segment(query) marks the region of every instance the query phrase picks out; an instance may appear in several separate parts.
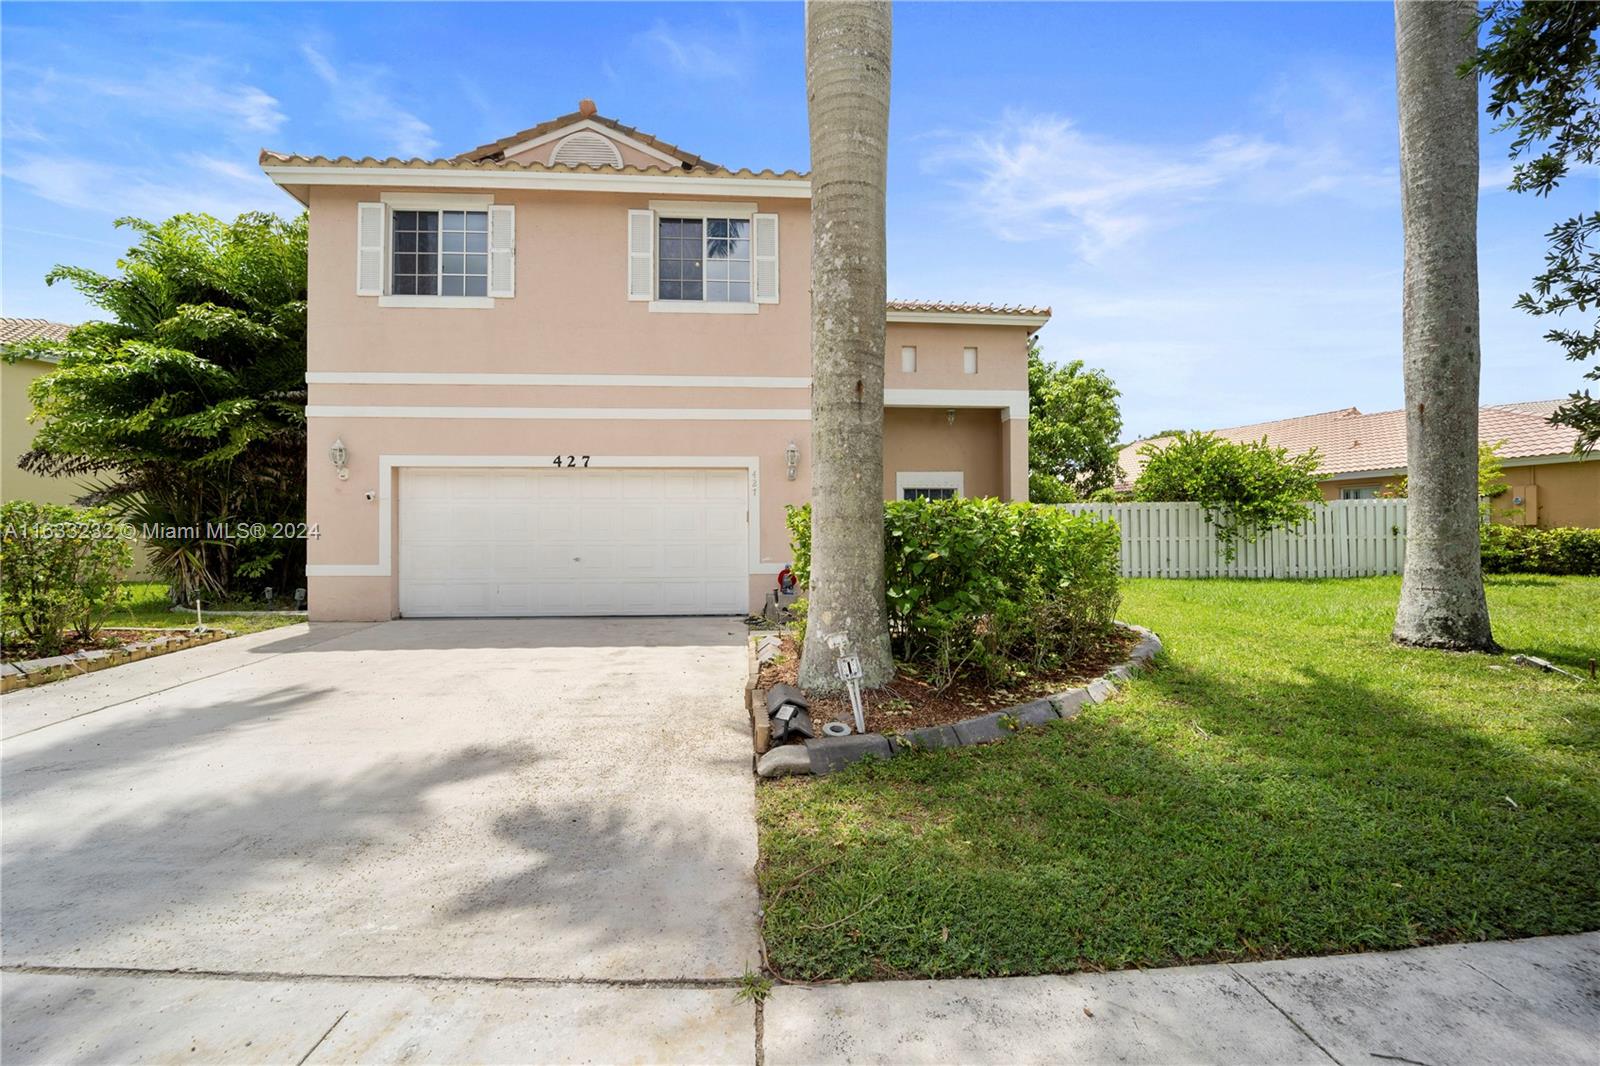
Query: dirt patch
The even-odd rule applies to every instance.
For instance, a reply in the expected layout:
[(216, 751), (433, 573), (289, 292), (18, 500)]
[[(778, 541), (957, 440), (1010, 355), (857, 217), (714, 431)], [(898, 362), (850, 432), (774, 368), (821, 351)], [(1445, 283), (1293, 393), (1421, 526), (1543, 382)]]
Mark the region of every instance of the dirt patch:
[[(110, 627), (101, 629), (94, 640), (87, 641), (72, 639), (67, 641), (58, 655), (69, 655), (80, 651), (117, 648), (125, 645), (169, 636), (186, 634), (191, 630), (181, 627), (154, 629), (119, 629)], [(6, 662), (26, 662), (44, 657), (27, 650), (15, 650), (7, 647), (2, 660)]]
[[(898, 663), (896, 675), (888, 685), (865, 694), (867, 729), (875, 733), (900, 733), (923, 726), (951, 724), (1073, 688), (1104, 674), (1110, 668), (1128, 659), (1140, 637), (1120, 628), (1061, 669), (1040, 672), (1000, 687), (991, 686), (980, 676), (962, 676), (942, 690), (918, 676), (914, 667)], [(790, 633), (782, 633), (782, 654), (761, 667), (758, 683), (762, 689), (781, 682), (797, 684), (799, 649)], [(847, 696), (821, 696), (807, 692), (811, 715), (819, 731), (829, 721), (854, 721)]]

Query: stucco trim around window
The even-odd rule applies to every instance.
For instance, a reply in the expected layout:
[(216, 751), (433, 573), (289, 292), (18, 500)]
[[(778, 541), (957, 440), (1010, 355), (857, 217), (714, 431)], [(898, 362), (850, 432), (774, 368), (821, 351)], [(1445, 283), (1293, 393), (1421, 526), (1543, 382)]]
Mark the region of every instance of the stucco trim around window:
[(653, 300), (648, 303), (648, 311), (653, 312), (698, 314), (757, 314), (760, 306), (752, 302), (727, 302), (680, 300)]
[(903, 501), (907, 490), (949, 489), (954, 491), (957, 496), (964, 495), (964, 471), (896, 471), (895, 499)]

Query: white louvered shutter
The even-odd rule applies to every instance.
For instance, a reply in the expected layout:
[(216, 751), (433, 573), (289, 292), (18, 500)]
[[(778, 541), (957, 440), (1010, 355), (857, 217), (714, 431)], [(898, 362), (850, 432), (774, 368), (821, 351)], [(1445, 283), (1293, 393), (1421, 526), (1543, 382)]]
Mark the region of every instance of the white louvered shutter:
[(383, 296), (386, 223), (386, 212), (384, 203), (358, 203), (357, 236), (358, 240), (356, 290), (357, 295), (368, 296)]
[(513, 205), (495, 204), (488, 207), (489, 237), (489, 272), (487, 292), (490, 297), (512, 297), (515, 293), (515, 254), (516, 246), (515, 223), (515, 209)]
[(654, 297), (654, 212), (647, 210), (629, 210), (628, 215), (628, 299), (633, 301), (650, 300)]
[(758, 214), (753, 215), (754, 240), (753, 245), (754, 271), (754, 299), (756, 303), (775, 304), (779, 302), (778, 231), (778, 216), (774, 214)]

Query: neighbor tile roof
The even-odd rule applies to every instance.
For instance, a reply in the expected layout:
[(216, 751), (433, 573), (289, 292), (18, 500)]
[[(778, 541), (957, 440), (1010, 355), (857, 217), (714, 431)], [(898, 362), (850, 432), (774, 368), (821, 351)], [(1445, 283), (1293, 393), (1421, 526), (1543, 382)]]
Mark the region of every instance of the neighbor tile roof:
[(938, 301), (888, 300), (887, 307), (889, 311), (963, 314), (985, 314), (1031, 316), (1051, 316), (1050, 307), (1040, 307), (1016, 305), (973, 304)]
[(36, 318), (21, 318), (5, 317), (0, 319), (0, 344), (11, 344), (36, 339), (59, 341), (65, 339), (74, 326)]
[(581, 109), (547, 121), (452, 157), (458, 162), (475, 162), (503, 159), (505, 150), (523, 142), (539, 137), (565, 126), (588, 120), (610, 129), (623, 136), (639, 142), (682, 160), (686, 169), (701, 168), (714, 171), (725, 169), (696, 155), (613, 119)]
[[(1315, 447), (1322, 458), (1324, 476), (1403, 469), (1407, 466), (1406, 430), (1404, 409), (1365, 414), (1352, 407), (1300, 417), (1212, 430), (1219, 437), (1238, 442), (1266, 439), (1270, 445), (1287, 449), (1292, 454), (1302, 454)], [(1503, 459), (1570, 454), (1578, 438), (1575, 429), (1548, 423), (1548, 416), (1562, 401), (1540, 401), (1484, 406), (1479, 413), (1479, 440), (1485, 443), (1504, 442), (1498, 451)], [(1145, 465), (1139, 452), (1147, 443), (1161, 447), (1173, 438), (1159, 437), (1134, 442), (1120, 449), (1119, 460), (1124, 476), (1117, 487), (1130, 488)]]

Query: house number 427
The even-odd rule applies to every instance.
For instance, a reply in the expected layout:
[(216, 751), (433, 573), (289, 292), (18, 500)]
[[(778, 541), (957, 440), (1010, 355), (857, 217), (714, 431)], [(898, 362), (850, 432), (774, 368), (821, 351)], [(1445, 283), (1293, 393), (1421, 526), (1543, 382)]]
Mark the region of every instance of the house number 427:
[(591, 457), (587, 455), (576, 456), (572, 455), (555, 455), (552, 460), (552, 465), (565, 468), (588, 467)]

